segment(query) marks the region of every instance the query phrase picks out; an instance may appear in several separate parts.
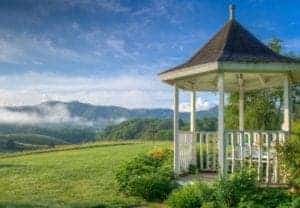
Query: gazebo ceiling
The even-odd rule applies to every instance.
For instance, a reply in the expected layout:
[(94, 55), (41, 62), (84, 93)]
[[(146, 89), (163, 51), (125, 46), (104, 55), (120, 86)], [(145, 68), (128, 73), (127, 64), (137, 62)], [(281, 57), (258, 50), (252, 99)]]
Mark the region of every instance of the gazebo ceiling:
[(179, 88), (190, 90), (206, 90), (211, 91), (216, 90), (217, 76), (218, 72), (226, 72), (225, 85), (228, 91), (233, 91), (238, 88), (237, 74), (246, 73), (243, 77), (245, 85), (245, 90), (251, 90), (272, 87), (281, 86), (281, 82), (277, 81), (281, 79), (281, 74), (289, 73), (292, 81), (296, 82), (300, 81), (300, 63), (292, 58), (286, 57), (274, 52), (261, 42), (234, 19), (230, 19), (220, 31), (193, 56), (189, 60), (182, 64), (159, 74), (160, 78), (165, 82), (172, 85), (176, 83)]

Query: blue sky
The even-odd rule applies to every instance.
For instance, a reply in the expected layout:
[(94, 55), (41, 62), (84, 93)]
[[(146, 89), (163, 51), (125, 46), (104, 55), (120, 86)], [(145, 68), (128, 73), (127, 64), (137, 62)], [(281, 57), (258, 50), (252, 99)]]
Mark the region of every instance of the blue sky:
[[(171, 88), (159, 82), (156, 76), (158, 72), (183, 62), (208, 40), (228, 20), (228, 5), (233, 2), (237, 8), (236, 14), (238, 21), (251, 31), (260, 39), (265, 42), (276, 36), (283, 40), (285, 52), (300, 53), (300, 1), (258, 0), (225, 1), (218, 0), (214, 1), (204, 0), (192, 1), (168, 0), (164, 1), (92, 0), (53, 0), (49, 1), (17, 0), (1, 0), (0, 5), (0, 67), (1, 71), (0, 80), (0, 105), (11, 105), (34, 104), (48, 100), (61, 100), (65, 101), (76, 100), (97, 104), (108, 105), (118, 105), (126, 107), (171, 107)], [(199, 97), (199, 110), (214, 105), (214, 95), (202, 93)], [(187, 104), (187, 97), (183, 96), (182, 102), (183, 109)]]

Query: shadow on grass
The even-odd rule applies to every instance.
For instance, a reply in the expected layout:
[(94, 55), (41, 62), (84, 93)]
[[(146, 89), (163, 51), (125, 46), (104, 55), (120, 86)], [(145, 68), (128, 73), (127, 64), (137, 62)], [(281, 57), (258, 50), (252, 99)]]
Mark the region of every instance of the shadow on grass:
[(0, 164), (0, 169), (5, 168), (22, 168), (26, 167), (26, 165), (22, 165), (8, 164)]
[(67, 205), (69, 204), (57, 206), (50, 205), (44, 204), (46, 205), (29, 204), (21, 203), (13, 203), (15, 202), (9, 203), (1, 203), (0, 201), (0, 208), (46, 208), (59, 207), (64, 208), (62, 207), (75, 208), (133, 208), (138, 206), (120, 204), (118, 203), (107, 204), (101, 203), (100, 204), (91, 206), (92, 205), (85, 205), (81, 204), (75, 205), (77, 204)]
[(74, 144), (74, 145), (57, 148), (42, 149), (40, 150), (31, 151), (17, 152), (9, 154), (0, 155), (0, 159), (5, 158), (12, 158), (22, 156), (32, 155), (39, 154), (56, 152), (67, 151), (78, 150), (85, 149), (89, 149), (103, 147), (118, 146), (129, 145), (142, 144), (142, 142), (117, 142), (115, 143), (108, 143), (100, 144), (102, 143), (96, 144), (98, 143), (84, 146), (86, 145), (78, 145)]

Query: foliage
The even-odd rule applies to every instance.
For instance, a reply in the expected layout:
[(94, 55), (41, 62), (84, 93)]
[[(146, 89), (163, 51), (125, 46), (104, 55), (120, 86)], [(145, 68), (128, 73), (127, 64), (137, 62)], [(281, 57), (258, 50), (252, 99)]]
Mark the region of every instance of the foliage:
[(167, 149), (163, 150), (159, 149), (151, 152), (147, 154), (143, 154), (139, 155), (133, 159), (128, 161), (121, 165), (116, 175), (116, 179), (120, 187), (120, 190), (129, 195), (138, 196), (142, 197), (147, 200), (151, 201), (156, 200), (164, 200), (172, 190), (175, 185), (173, 181), (173, 176), (171, 163), (172, 153), (170, 150)]
[(170, 140), (172, 137), (171, 129), (172, 123), (172, 121), (168, 119), (133, 119), (131, 120), (125, 121), (119, 124), (110, 126), (104, 129), (100, 136), (101, 139), (116, 139), (123, 140), (142, 139), (146, 139), (153, 138), (151, 139)]
[(290, 196), (285, 190), (277, 188), (258, 188), (257, 192), (254, 196), (253, 194), (253, 201), (254, 199), (257, 204), (263, 205), (263, 207), (274, 208), (275, 208), (283, 204), (287, 203), (291, 201), (291, 197)]
[(215, 201), (210, 201), (212, 202), (204, 202), (201, 207), (202, 208), (225, 208), (225, 207), (219, 204)]
[(269, 48), (273, 50), (274, 52), (278, 53), (282, 52), (282, 47), (283, 41), (279, 39), (274, 37), (268, 44)]
[(214, 208), (229, 208), (233, 207), (242, 208), (261, 208), (265, 207), (270, 208), (286, 208), (298, 203), (296, 200), (292, 203), (291, 199), (291, 195), (285, 190), (277, 188), (263, 187), (258, 186), (256, 180), (257, 176), (254, 170), (242, 170), (241, 171), (231, 175), (231, 176), (224, 178), (214, 183), (212, 187), (202, 184), (189, 185), (174, 191), (170, 196), (167, 202), (170, 207), (179, 208), (199, 207)]
[[(201, 183), (197, 183), (195, 184), (187, 185), (176, 190), (172, 192), (172, 193), (168, 199), (167, 202), (168, 205), (173, 208), (189, 208), (202, 207), (203, 203), (211, 201), (212, 197), (213, 190), (205, 184)], [(205, 205), (208, 206), (208, 204)]]
[(257, 189), (256, 182), (256, 175), (254, 171), (245, 170), (241, 170), (241, 171), (230, 176), (230, 178), (223, 178), (216, 184), (215, 185), (216, 193), (216, 197), (219, 202), (224, 204), (228, 207), (236, 207), (240, 201), (244, 198), (247, 198), (252, 195), (256, 193)]
[(288, 172), (289, 178), (291, 184), (295, 189), (296, 191), (300, 192), (300, 121), (294, 121), (292, 125), (292, 134), (290, 138), (282, 145), (278, 146), (278, 150), (280, 159), (283, 163), (284, 168), (286, 168)]
[[(245, 129), (266, 130), (273, 130), (280, 129), (282, 121), (282, 115), (281, 111), (282, 101), (282, 89), (267, 89), (265, 90), (260, 90), (248, 92), (245, 93)], [(238, 93), (230, 93), (228, 105), (225, 110), (225, 122), (226, 128), (231, 129), (238, 129), (238, 101), (239, 97)], [(267, 45), (274, 51), (278, 53), (282, 52), (282, 41), (274, 37)]]
[[(85, 141), (90, 141), (94, 140), (96, 135), (95, 130), (89, 127), (79, 126), (73, 125), (55, 124), (35, 125), (23, 124), (25, 125), (17, 124), (4, 124), (3, 122), (0, 126), (0, 132), (1, 134), (0, 139), (7, 137), (13, 137), (18, 138), (15, 140), (20, 140), (18, 139), (29, 141), (30, 137), (45, 137), (41, 140), (50, 139), (54, 139), (62, 141), (66, 143), (79, 143)], [(39, 140), (38, 139), (34, 139), (28, 143), (32, 144), (37, 144)]]
[(259, 204), (254, 201), (243, 201), (239, 203), (237, 207), (240, 208), (263, 208), (265, 207)]
[(298, 197), (294, 199), (292, 203), (292, 208), (300, 208), (300, 197)]
[[(280, 129), (282, 121), (281, 109), (282, 99), (282, 89), (269, 89), (267, 90), (263, 90), (247, 92), (245, 94), (245, 129), (268, 130)], [(229, 101), (226, 107), (225, 112), (225, 122), (226, 128), (231, 129), (238, 129), (238, 102), (239, 98), (238, 93), (232, 93), (229, 97)]]
[[(168, 119), (133, 119), (131, 120), (125, 121), (119, 124), (115, 125), (109, 126), (103, 130), (99, 136), (100, 139), (123, 140), (132, 140), (136, 139), (153, 140), (170, 140), (173, 138), (173, 134), (172, 125), (173, 125), (172, 120)], [(216, 130), (217, 126), (217, 119), (213, 117), (207, 118), (207, 117), (197, 121), (197, 128), (206, 131), (211, 131)], [(180, 119), (179, 124), (180, 128), (184, 130), (189, 130), (189, 123), (184, 121), (185, 120)]]

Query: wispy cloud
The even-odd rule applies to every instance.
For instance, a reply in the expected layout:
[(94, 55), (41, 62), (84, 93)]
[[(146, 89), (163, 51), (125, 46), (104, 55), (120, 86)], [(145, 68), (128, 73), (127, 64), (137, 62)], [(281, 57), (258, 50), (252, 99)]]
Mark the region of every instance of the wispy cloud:
[[(170, 100), (170, 89), (155, 78), (144, 76), (130, 76), (108, 77), (81, 77), (52, 74), (27, 73), (22, 75), (14, 75), (0, 76), (0, 84), (2, 88), (0, 91), (0, 105), (13, 105), (36, 104), (44, 101), (53, 100), (69, 101), (76, 100), (84, 102), (102, 105), (116, 105), (130, 108), (157, 107), (167, 107)], [(14, 84), (18, 82), (18, 86)]]
[[(204, 97), (197, 97), (196, 102), (196, 110), (199, 111), (204, 111), (209, 109), (217, 105), (217, 100), (212, 99), (214, 100), (205, 99)], [(179, 110), (182, 112), (190, 112), (191, 108), (191, 106), (190, 102), (181, 102), (179, 106)]]
[[(98, 105), (111, 105), (120, 106), (128, 108), (171, 108), (172, 104), (172, 89), (159, 81), (156, 77), (139, 75), (133, 76), (101, 77), (68, 76), (55, 74), (43, 73), (34, 73), (32, 72), (20, 75), (14, 75), (0, 76), (0, 85), (2, 88), (0, 91), (0, 106), (23, 105), (32, 105), (51, 100), (58, 100), (67, 102), (75, 100)], [(197, 101), (197, 110), (206, 110), (214, 106), (213, 96), (204, 94), (199, 94)], [(189, 111), (189, 104), (187, 101), (187, 96), (183, 94), (181, 97), (180, 111)]]

